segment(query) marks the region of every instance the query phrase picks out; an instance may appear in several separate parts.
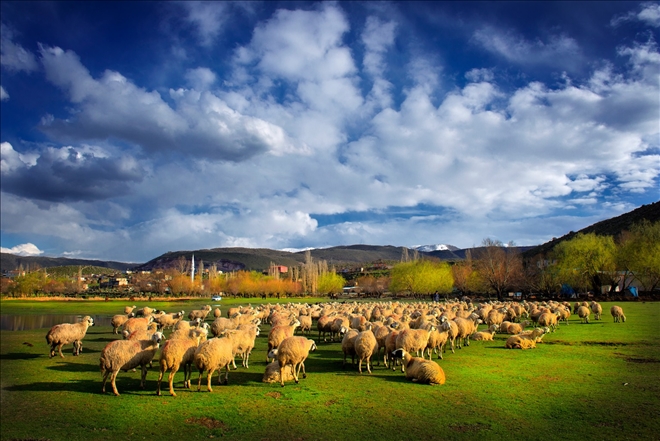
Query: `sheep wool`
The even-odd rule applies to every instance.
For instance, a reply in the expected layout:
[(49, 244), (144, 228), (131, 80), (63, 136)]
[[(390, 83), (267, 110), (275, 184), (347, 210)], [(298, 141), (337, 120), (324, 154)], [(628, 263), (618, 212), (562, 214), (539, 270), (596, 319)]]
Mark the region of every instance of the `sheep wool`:
[(359, 372), (362, 373), (362, 362), (366, 361), (367, 372), (371, 374), (371, 369), (370, 364), (371, 358), (378, 350), (378, 343), (371, 329), (371, 325), (368, 329), (361, 332), (357, 335), (354, 343), (355, 353), (359, 361)]
[(84, 316), (80, 322), (74, 324), (66, 323), (53, 326), (46, 335), (46, 342), (51, 346), (49, 354), (49, 358), (54, 357), (56, 348), (61, 358), (65, 358), (62, 353), (62, 348), (65, 344), (74, 343), (73, 356), (78, 355), (82, 349), (82, 341), (85, 336), (89, 326), (94, 326), (94, 320), (89, 316)]
[(184, 370), (184, 388), (190, 388), (190, 380), (192, 372), (192, 364), (196, 350), (200, 343), (206, 340), (208, 331), (204, 329), (197, 329), (193, 328), (187, 336), (181, 336), (168, 340), (162, 349), (159, 363), (160, 367), (157, 390), (157, 395), (161, 396), (161, 382), (164, 374), (169, 368), (170, 372), (168, 379), (170, 395), (176, 396), (173, 387), (173, 382), (174, 376), (183, 364)]
[(615, 323), (620, 322), (624, 322), (624, 324), (626, 320), (626, 316), (624, 314), (623, 309), (619, 306), (615, 305), (611, 307), (610, 312), (612, 316)]
[(287, 365), (291, 365), (293, 370), (294, 380), (297, 384), (299, 381), (299, 373), (302, 368), (303, 374), (303, 378), (307, 378), (304, 363), (310, 352), (316, 351), (316, 344), (313, 340), (297, 336), (293, 336), (283, 340), (278, 347), (276, 356), (280, 367), (280, 384), (284, 388), (284, 369)]
[[(232, 350), (232, 340), (223, 333), (218, 337), (207, 340), (197, 348), (194, 358), (194, 363), (199, 371), (198, 388), (199, 392), (201, 389), (201, 381), (203, 372), (208, 370), (207, 379), (207, 390), (212, 393), (211, 381), (213, 373), (218, 369), (218, 382), (228, 384), (229, 365), (233, 362), (234, 358)], [(226, 370), (224, 382), (221, 379), (221, 371), (224, 367)]]
[[(267, 365), (261, 382), (268, 383), (281, 383), (280, 372), (280, 367), (277, 359)], [(294, 381), (293, 368), (290, 364), (282, 371), (284, 376), (284, 381)]]
[(405, 376), (415, 382), (432, 385), (441, 385), (445, 383), (446, 379), (444, 371), (436, 362), (419, 357), (414, 357), (403, 349), (397, 349), (392, 356), (402, 359), (402, 363), (405, 367)]

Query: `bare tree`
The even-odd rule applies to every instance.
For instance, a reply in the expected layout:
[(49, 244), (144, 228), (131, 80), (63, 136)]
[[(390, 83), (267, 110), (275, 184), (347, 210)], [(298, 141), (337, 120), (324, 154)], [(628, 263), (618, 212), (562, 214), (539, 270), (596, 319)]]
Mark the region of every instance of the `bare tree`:
[(497, 295), (498, 299), (502, 301), (504, 292), (517, 286), (521, 279), (522, 273), (522, 260), (519, 252), (515, 249), (515, 245), (511, 241), (506, 248), (503, 243), (499, 241), (487, 238), (482, 241), (482, 248), (475, 253), (475, 268), (479, 276), (488, 289), (494, 291)]

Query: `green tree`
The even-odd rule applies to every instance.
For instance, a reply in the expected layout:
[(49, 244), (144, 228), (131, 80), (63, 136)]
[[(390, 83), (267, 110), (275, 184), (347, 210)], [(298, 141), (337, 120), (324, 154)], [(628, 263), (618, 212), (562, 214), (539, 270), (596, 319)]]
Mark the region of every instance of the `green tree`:
[(611, 236), (599, 236), (593, 233), (584, 234), (580, 233), (572, 239), (562, 242), (555, 247), (554, 254), (557, 261), (558, 274), (562, 282), (569, 283), (575, 288), (586, 290), (592, 289), (595, 293), (600, 293), (600, 286), (606, 284), (612, 284), (612, 279), (616, 271), (616, 246)]
[(452, 271), (448, 263), (444, 262), (434, 262), (422, 259), (418, 260), (399, 263), (392, 268), (390, 279), (390, 290), (397, 293), (406, 292), (413, 294), (430, 294), (435, 292), (444, 293), (442, 294), (451, 292), (454, 282)]
[(337, 274), (333, 272), (327, 272), (317, 277), (317, 292), (321, 294), (326, 294), (341, 293), (346, 282), (342, 276)]
[(618, 267), (630, 275), (641, 284), (642, 289), (646, 291), (651, 291), (660, 285), (660, 221), (652, 223), (647, 220), (643, 221), (632, 226), (631, 230), (622, 234), (620, 245), (617, 251), (617, 261)]

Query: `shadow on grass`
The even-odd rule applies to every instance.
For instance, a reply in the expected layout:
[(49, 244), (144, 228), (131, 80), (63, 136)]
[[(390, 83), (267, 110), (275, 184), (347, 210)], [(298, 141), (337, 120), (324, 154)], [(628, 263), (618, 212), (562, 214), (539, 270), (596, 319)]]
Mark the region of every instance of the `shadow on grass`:
[(46, 367), (46, 369), (61, 372), (100, 372), (99, 364), (91, 364), (87, 363), (85, 364), (69, 362), (64, 361), (60, 361), (58, 364), (51, 366)]
[(43, 355), (38, 354), (18, 353), (6, 353), (8, 354), (4, 354), (0, 355), (0, 360), (29, 360), (38, 358), (42, 356)]

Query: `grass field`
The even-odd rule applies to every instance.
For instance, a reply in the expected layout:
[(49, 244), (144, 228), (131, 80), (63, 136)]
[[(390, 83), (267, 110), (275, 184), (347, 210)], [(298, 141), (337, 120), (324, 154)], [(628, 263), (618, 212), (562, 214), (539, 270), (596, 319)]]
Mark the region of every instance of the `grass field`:
[[(342, 367), (341, 343), (319, 343), (306, 364), (308, 376), (297, 384), (265, 384), (260, 381), (265, 367), (267, 326), (263, 326), (248, 369), (241, 368), (230, 373), (228, 386), (214, 386), (213, 393), (182, 389), (182, 372), (175, 377), (176, 396), (156, 396), (157, 364), (148, 373), (146, 390), (139, 389), (139, 372), (120, 373), (116, 382), (121, 395), (101, 394), (101, 375), (98, 365), (100, 352), (106, 343), (116, 338), (109, 327), (92, 327), (87, 333), (83, 355), (71, 357), (71, 346), (66, 347), (65, 358), (48, 359), (44, 328), (32, 331), (2, 331), (0, 344), (1, 380), (1, 440), (140, 440), (152, 438), (193, 440), (223, 437), (234, 440), (503, 439), (657, 440), (660, 433), (660, 342), (660, 303), (621, 303), (628, 319), (624, 324), (614, 324), (609, 313), (610, 303), (603, 303), (604, 320), (581, 325), (576, 316), (532, 351), (504, 350), (504, 336), (496, 335), (494, 342), (476, 342), (439, 361), (448, 379), (444, 386), (419, 385), (408, 381), (400, 374), (376, 365), (372, 374), (359, 374), (354, 366)], [(85, 314), (120, 313), (126, 302), (35, 302), (2, 301), (2, 314), (80, 313)], [(201, 306), (200, 302), (151, 305), (168, 310), (191, 309)], [(194, 385), (198, 374), (193, 372)]]

